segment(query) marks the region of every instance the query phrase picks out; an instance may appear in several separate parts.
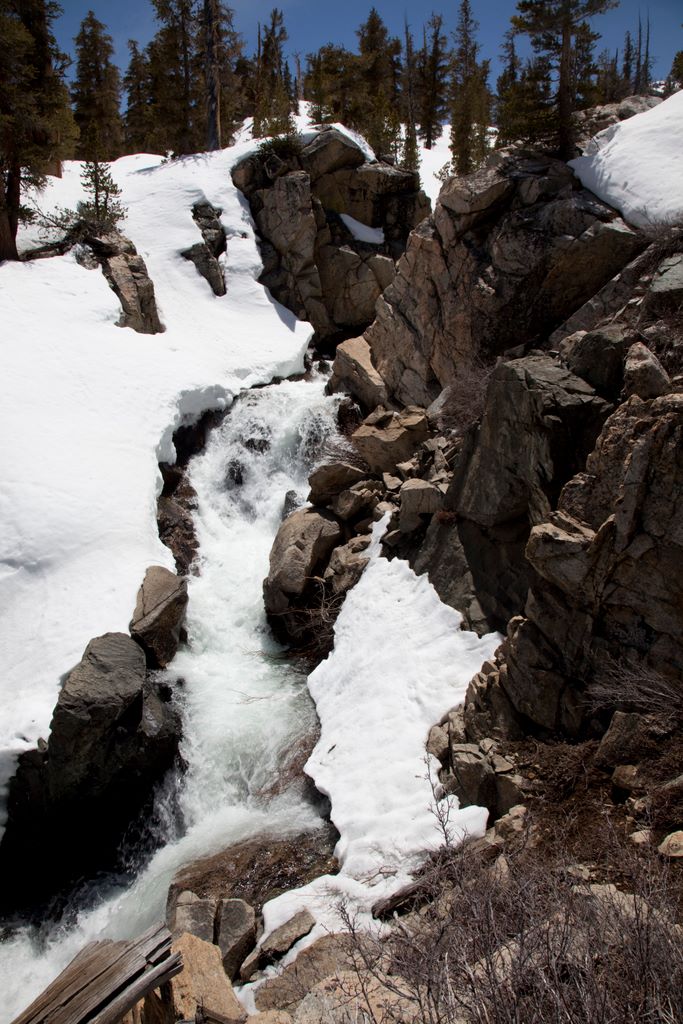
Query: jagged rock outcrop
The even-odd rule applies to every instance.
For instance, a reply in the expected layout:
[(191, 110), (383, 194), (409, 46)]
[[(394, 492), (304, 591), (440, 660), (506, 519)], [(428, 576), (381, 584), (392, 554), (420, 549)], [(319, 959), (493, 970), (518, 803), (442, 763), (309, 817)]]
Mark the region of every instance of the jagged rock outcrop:
[(108, 283), (119, 299), (122, 307), (122, 313), (117, 325), (123, 327), (130, 327), (139, 333), (152, 334), (163, 332), (165, 329), (159, 318), (156, 303), (153, 283), (150, 278), (144, 260), (138, 254), (132, 242), (118, 232), (113, 231), (99, 237), (88, 237), (87, 243), (98, 259)]
[(579, 307), (590, 299), (645, 246), (645, 241), (608, 207), (580, 186), (565, 163), (534, 153), (514, 151), (494, 154), (483, 169), (467, 177), (450, 179), (442, 189), (434, 214), (413, 231), (394, 280), (377, 304), (377, 318), (365, 334), (374, 364), (391, 396), (403, 404), (429, 405), (458, 374), (458, 368), (478, 358), (497, 355), (509, 349), (540, 342)]
[(529, 567), (524, 555), (531, 525), (541, 522), (556, 505), (563, 484), (583, 466), (612, 407), (585, 381), (569, 371), (551, 356), (537, 355), (501, 363), (491, 377), (481, 424), (462, 450), (456, 470), (443, 503), (448, 515), (432, 522), (420, 550), (412, 556), (415, 571), (428, 573), (441, 598), (462, 612), (471, 626), (480, 632), (504, 628), (511, 617), (523, 611), (529, 582)]
[(112, 865), (124, 831), (150, 799), (153, 788), (173, 764), (177, 751), (180, 727), (179, 718), (167, 698), (146, 675), (145, 655), (137, 643), (124, 633), (110, 633), (89, 642), (81, 662), (66, 676), (53, 716), (49, 741), (38, 749), (22, 755), (10, 788), (7, 828), (0, 847), (0, 867), (5, 877), (12, 878), (12, 886), (5, 887), (3, 901), (8, 909), (33, 904), (77, 878)]
[(215, 295), (220, 297), (226, 294), (226, 285), (223, 270), (218, 259), (226, 250), (226, 234), (220, 220), (222, 210), (207, 202), (194, 204), (192, 210), (193, 218), (201, 232), (203, 241), (192, 246), (180, 254), (194, 264), (198, 272), (208, 283)]
[(557, 510), (532, 530), (526, 555), (538, 578), (531, 587), (524, 617), (513, 619), (492, 671), (475, 681), (468, 695), (470, 734), (487, 725), (495, 727), (496, 719), (489, 692), (496, 689), (518, 717), (532, 729), (578, 735), (589, 717), (586, 693), (593, 679), (599, 680), (602, 666), (610, 660), (625, 664), (624, 672), (638, 673), (639, 665), (680, 681), (683, 671), (680, 640), (683, 599), (683, 538), (680, 531), (683, 476), (683, 394), (675, 393), (645, 402), (633, 396), (609, 417), (585, 469), (564, 486)]
[[(374, 319), (376, 299), (394, 278), (394, 261), (404, 249), (408, 233), (429, 211), (429, 202), (420, 190), (417, 175), (380, 162), (369, 164), (358, 146), (345, 135), (331, 128), (323, 130), (305, 147), (275, 150), (251, 155), (232, 169), (233, 182), (247, 195), (260, 235), (264, 269), (261, 279), (277, 299), (302, 319), (310, 320), (321, 339), (361, 331)], [(344, 216), (359, 222), (360, 227), (352, 231)], [(374, 237), (366, 229), (382, 229), (382, 237)]]

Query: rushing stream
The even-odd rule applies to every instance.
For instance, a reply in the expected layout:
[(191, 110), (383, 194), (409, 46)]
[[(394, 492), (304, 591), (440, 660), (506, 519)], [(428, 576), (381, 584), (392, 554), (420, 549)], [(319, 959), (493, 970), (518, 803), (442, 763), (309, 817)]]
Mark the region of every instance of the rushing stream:
[(102, 886), (88, 906), (67, 923), (39, 931), (28, 927), (0, 942), (0, 975), (3, 992), (0, 1020), (8, 1022), (29, 1003), (89, 940), (132, 936), (163, 916), (169, 882), (180, 866), (241, 839), (268, 831), (283, 836), (319, 826), (320, 820), (299, 782), (273, 796), (273, 783), (287, 754), (315, 725), (316, 718), (304, 677), (285, 659), (271, 637), (264, 616), (261, 586), (268, 569), (268, 554), (281, 518), (286, 494), (292, 489), (305, 500), (308, 475), (325, 439), (335, 435), (335, 400), (323, 396), (324, 380), (284, 382), (242, 394), (211, 437), (205, 451), (191, 462), (190, 480), (198, 495), (196, 526), (200, 546), (201, 574), (191, 579), (187, 627), (190, 644), (177, 655), (168, 675), (176, 681), (184, 719), (183, 757), (187, 765), (176, 796), (181, 815), (168, 815), (166, 841), (130, 886)]

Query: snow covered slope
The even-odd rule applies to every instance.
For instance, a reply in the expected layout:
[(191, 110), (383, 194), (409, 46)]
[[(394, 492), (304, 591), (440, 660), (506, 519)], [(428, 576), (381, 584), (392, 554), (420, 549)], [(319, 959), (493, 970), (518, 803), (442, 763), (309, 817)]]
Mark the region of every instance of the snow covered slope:
[(683, 90), (673, 95), (657, 106), (609, 128), (597, 135), (591, 142), (584, 155), (570, 163), (582, 183), (607, 203), (619, 209), (627, 221), (638, 226), (644, 226), (662, 223), (683, 223)]
[[(256, 280), (261, 266), (248, 207), (231, 182), (230, 166), (254, 145), (249, 142), (230, 150), (163, 163), (159, 157), (140, 155), (120, 159), (111, 167), (129, 214), (122, 228), (145, 258), (166, 332), (152, 337), (114, 326), (121, 310), (100, 269), (86, 270), (70, 255), (23, 264), (0, 265), (0, 323), (3, 373), (0, 378), (0, 432), (2, 436), (0, 522), (3, 543), (0, 565), (0, 759), (0, 786), (11, 769), (14, 754), (46, 735), (61, 676), (79, 659), (88, 640), (109, 630), (126, 630), (145, 568), (152, 563), (173, 567), (171, 554), (158, 539), (155, 515), (159, 460), (173, 460), (172, 433), (184, 418), (227, 405), (239, 389), (300, 370), (311, 328), (272, 301)], [(228, 243), (224, 264), (228, 295), (218, 299), (180, 251), (202, 239), (190, 213), (193, 203), (205, 199), (222, 208)], [(74, 205), (81, 196), (79, 164), (71, 162), (38, 200), (42, 209)]]

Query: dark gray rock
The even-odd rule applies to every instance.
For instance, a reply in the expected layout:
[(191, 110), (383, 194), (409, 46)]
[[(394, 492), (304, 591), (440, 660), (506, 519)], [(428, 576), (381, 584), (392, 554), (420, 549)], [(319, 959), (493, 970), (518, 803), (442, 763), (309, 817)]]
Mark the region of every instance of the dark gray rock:
[[(23, 755), (10, 786), (7, 828), (0, 847), (0, 868), (13, 885), (5, 888), (3, 903), (8, 909), (33, 905), (80, 877), (113, 867), (124, 832), (150, 800), (155, 786), (175, 761), (181, 727), (176, 713), (146, 676), (145, 655), (139, 646), (126, 634), (107, 634), (90, 642), (80, 663), (67, 675), (55, 709), (47, 748)], [(45, 842), (50, 842), (50, 856), (45, 855)]]
[(146, 654), (148, 663), (151, 668), (165, 667), (175, 656), (188, 601), (187, 582), (161, 566), (151, 566), (147, 571), (143, 582), (138, 592), (135, 610), (130, 625), (131, 636), (140, 644)]
[(187, 891), (179, 894), (174, 906), (169, 914), (169, 928), (175, 936), (190, 933), (207, 942), (214, 943), (215, 921), (217, 906), (216, 901), (212, 899), (202, 899), (193, 893)]
[(662, 261), (653, 277), (649, 290), (645, 299), (645, 306), (647, 313), (654, 316), (661, 317), (680, 312), (683, 307), (683, 254), (677, 254)]
[(254, 909), (244, 900), (232, 898), (220, 901), (217, 916), (217, 942), (221, 951), (225, 971), (230, 979), (234, 980), (238, 977), (241, 965), (256, 943), (256, 917)]
[(181, 252), (183, 257), (194, 264), (199, 274), (207, 281), (215, 295), (220, 297), (226, 295), (226, 286), (222, 268), (206, 243), (200, 242)]
[(551, 356), (530, 356), (499, 365), (494, 372), (489, 387), (483, 419), (471, 457), (459, 470), (453, 481), (446, 505), (460, 516), (486, 528), (527, 517), (531, 524), (541, 522), (555, 506), (562, 486), (577, 471), (582, 469), (611, 407), (583, 380), (563, 368)]
[(161, 497), (157, 501), (157, 522), (160, 539), (173, 553), (178, 573), (185, 576), (189, 573), (199, 547), (194, 528), (194, 522), (190, 512), (172, 497)]
[(633, 341), (633, 333), (622, 325), (616, 324), (568, 338), (565, 353), (565, 359), (570, 370), (591, 385), (599, 395), (611, 402), (617, 401), (624, 386), (624, 363), (628, 349)]

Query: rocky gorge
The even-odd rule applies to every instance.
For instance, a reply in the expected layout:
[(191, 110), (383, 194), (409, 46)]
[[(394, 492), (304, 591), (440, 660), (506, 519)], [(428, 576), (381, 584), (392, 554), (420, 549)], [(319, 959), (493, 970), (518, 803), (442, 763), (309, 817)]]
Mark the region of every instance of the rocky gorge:
[[(434, 795), (488, 808), (490, 829), (466, 849), (484, 877), (513, 888), (516, 848), (524, 843), (542, 860), (568, 784), (551, 771), (552, 760), (580, 756), (590, 802), (604, 802), (628, 849), (659, 850), (676, 867), (681, 854), (682, 706), (681, 492), (683, 240), (676, 226), (651, 238), (582, 187), (566, 165), (543, 154), (514, 150), (494, 154), (482, 171), (447, 181), (431, 216), (413, 174), (366, 163), (358, 147), (329, 130), (295, 153), (251, 155), (232, 171), (260, 229), (265, 283), (280, 301), (315, 327), (319, 355), (335, 351), (330, 382), (339, 428), (332, 455), (317, 447), (307, 493), (295, 493), (272, 546), (262, 597), (274, 635), (315, 662), (330, 650), (338, 609), (364, 572), (380, 520), (383, 556), (407, 560), (476, 633), (503, 632), (502, 644), (471, 680), (463, 707), (453, 707), (424, 739), (440, 767)], [(165, 486), (158, 503), (160, 534), (173, 552), (179, 576), (151, 566), (140, 590), (128, 635), (112, 634), (94, 640), (64, 682), (47, 744), (23, 757), (10, 795), (10, 817), (0, 857), (17, 882), (9, 910), (49, 895), (84, 874), (108, 867), (126, 830), (177, 756), (179, 729), (162, 675), (182, 640), (188, 572), (196, 571), (195, 494), (182, 467), (163, 467)], [(335, 834), (328, 826), (307, 846), (302, 840), (235, 847), (178, 875), (169, 892), (168, 921), (186, 965), (184, 973), (130, 1011), (129, 1024), (192, 1019), (245, 1021), (229, 982), (266, 978), (255, 990), (253, 1009), (270, 1024), (347, 1019), (359, 1006), (370, 1019), (420, 1019), (408, 968), (372, 967), (369, 997), (357, 965), (366, 940), (354, 933), (319, 937), (294, 957), (291, 949), (311, 932), (315, 920), (301, 910), (279, 927), (263, 930), (262, 907), (273, 896), (330, 870)], [(374, 911), (379, 920), (400, 914), (417, 936), (428, 919), (415, 908), (445, 906), (447, 886), (427, 875)], [(599, 888), (624, 883), (596, 854), (581, 856), (590, 825), (581, 823), (572, 846), (572, 880), (623, 917)], [(41, 836), (60, 827), (72, 836), (35, 889)], [(76, 821), (86, 807), (97, 842), (84, 847)], [(384, 235), (371, 242), (357, 238), (341, 214)], [(231, 492), (243, 493), (246, 464), (229, 463)], [(272, 441), (254, 431), (247, 439), (266, 449)]]

